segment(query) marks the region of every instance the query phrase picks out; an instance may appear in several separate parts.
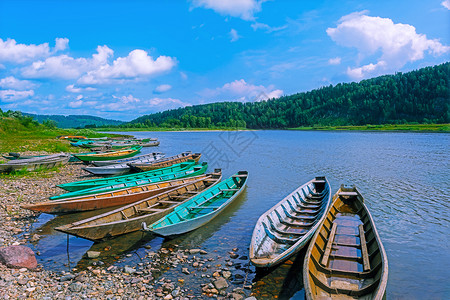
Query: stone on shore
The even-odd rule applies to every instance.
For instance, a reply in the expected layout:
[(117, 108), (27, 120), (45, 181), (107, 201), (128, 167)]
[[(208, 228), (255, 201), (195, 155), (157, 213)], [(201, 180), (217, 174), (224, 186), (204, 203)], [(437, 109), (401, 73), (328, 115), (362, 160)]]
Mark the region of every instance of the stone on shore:
[(34, 251), (28, 247), (21, 245), (11, 246), (5, 247), (0, 249), (0, 262), (11, 268), (15, 268), (19, 269), (22, 268), (35, 269), (37, 266), (37, 262)]
[(221, 277), (220, 277), (213, 282), (213, 283), (216, 289), (219, 290), (226, 288), (229, 286), (225, 278)]

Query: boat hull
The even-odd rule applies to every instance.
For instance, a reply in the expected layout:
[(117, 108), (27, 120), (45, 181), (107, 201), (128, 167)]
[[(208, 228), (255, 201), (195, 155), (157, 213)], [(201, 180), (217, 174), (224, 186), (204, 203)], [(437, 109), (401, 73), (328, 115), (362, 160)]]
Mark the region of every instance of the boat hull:
[(257, 267), (262, 268), (267, 268), (279, 264), (288, 259), (298, 252), (307, 244), (314, 234), (320, 223), (325, 217), (325, 213), (331, 203), (330, 185), (325, 177), (318, 177), (306, 183), (295, 190), (266, 212), (258, 219), (253, 232), (250, 246), (249, 255), (251, 263)]
[(333, 202), (324, 219), (313, 238), (305, 256), (303, 275), (306, 299), (323, 299), (327, 298), (340, 299), (374, 299), (379, 300), (384, 299), (388, 273), (388, 266), (387, 257), (374, 223), (372, 216), (364, 203), (364, 199), (356, 187), (349, 188), (342, 186), (333, 197)]

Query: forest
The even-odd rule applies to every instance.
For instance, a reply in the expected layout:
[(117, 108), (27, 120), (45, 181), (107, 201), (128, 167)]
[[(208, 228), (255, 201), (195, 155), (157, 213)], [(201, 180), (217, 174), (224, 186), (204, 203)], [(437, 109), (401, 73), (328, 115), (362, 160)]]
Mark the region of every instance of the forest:
[(421, 124), (442, 124), (449, 123), (450, 89), (449, 90), (450, 61), (444, 64), (424, 68), (406, 73), (399, 72), (393, 75), (387, 75), (352, 83), (340, 83), (334, 86), (330, 85), (310, 91), (258, 102), (223, 102), (185, 107), (142, 116), (128, 123), (116, 126), (122, 128), (132, 127), (137, 128), (153, 127), (168, 128), (238, 128), (261, 129), (276, 129), (293, 128), (307, 126), (328, 126), (396, 124), (416, 123)]

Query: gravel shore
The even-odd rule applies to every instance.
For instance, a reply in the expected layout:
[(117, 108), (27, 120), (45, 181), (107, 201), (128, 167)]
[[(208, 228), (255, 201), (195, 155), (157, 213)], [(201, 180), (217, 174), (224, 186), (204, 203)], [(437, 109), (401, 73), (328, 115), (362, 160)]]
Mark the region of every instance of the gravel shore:
[[(214, 265), (214, 258), (202, 249), (182, 249), (174, 248), (162, 248), (157, 251), (146, 250), (146, 254), (138, 264), (121, 267), (100, 263), (89, 266), (85, 270), (59, 271), (46, 270), (41, 264), (35, 270), (21, 269), (12, 269), (0, 264), (0, 299), (201, 299), (213, 297), (219, 299), (245, 299), (251, 295), (251, 285), (242, 284), (238, 287), (230, 282), (234, 277), (233, 259), (237, 257), (231, 248), (225, 264), (221, 265)], [(6, 176), (0, 179), (0, 248), (15, 245), (26, 245), (40, 238), (38, 234), (28, 232), (39, 214), (19, 208), (21, 204), (35, 203), (62, 192), (56, 185), (77, 180), (88, 174), (81, 169), (81, 162), (62, 167), (56, 171), (51, 171), (22, 177)], [(180, 277), (175, 280), (165, 279), (162, 270), (179, 270)], [(188, 283), (195, 278), (197, 286), (200, 278), (202, 283), (194, 289)]]

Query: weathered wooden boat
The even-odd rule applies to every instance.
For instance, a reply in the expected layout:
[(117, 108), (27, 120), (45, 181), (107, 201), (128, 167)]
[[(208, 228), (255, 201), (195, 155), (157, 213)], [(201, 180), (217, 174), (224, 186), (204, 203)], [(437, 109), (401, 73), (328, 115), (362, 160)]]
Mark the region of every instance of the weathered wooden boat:
[(114, 160), (106, 161), (92, 161), (91, 163), (96, 166), (105, 166), (109, 165), (118, 164), (129, 163), (139, 161), (146, 161), (150, 162), (155, 161), (161, 159), (165, 156), (165, 154), (160, 152), (152, 152), (154, 153), (145, 154), (132, 157), (128, 158)]
[(91, 188), (80, 190), (59, 195), (50, 197), (49, 200), (57, 200), (81, 196), (85, 195), (89, 195), (126, 188), (138, 186), (180, 178), (185, 178), (200, 175), (205, 173), (207, 169), (207, 164), (203, 163), (202, 165), (193, 165), (190, 167), (178, 172), (174, 172), (160, 175), (156, 174), (153, 176), (132, 180), (125, 181), (103, 185)]
[(312, 240), (305, 257), (303, 276), (306, 299), (383, 299), (385, 292), (388, 276), (388, 263), (385, 251), (375, 226), (372, 216), (364, 203), (364, 199), (356, 187), (348, 187), (342, 186), (333, 197), (333, 202)]
[(150, 141), (146, 142), (139, 142), (138, 144), (144, 147), (153, 147), (158, 146), (160, 145), (160, 141)]
[(100, 179), (95, 179), (72, 182), (67, 183), (58, 185), (57, 186), (63, 189), (71, 192), (85, 189), (98, 187), (106, 185), (114, 184), (118, 184), (124, 182), (140, 180), (156, 176), (160, 176), (178, 172), (186, 170), (192, 168), (195, 164), (194, 160), (189, 162), (181, 163), (173, 166), (152, 171), (145, 172), (134, 174), (123, 175)]
[(74, 154), (74, 156), (81, 160), (86, 162), (91, 161), (108, 160), (112, 160), (130, 157), (134, 156), (139, 153), (142, 148), (142, 146), (133, 146), (133, 147), (126, 149), (116, 151), (99, 153), (94, 152), (86, 154)]
[(139, 201), (100, 215), (87, 219), (55, 228), (56, 230), (71, 234), (80, 237), (95, 241), (109, 238), (131, 232), (140, 230), (142, 222), (152, 223), (163, 217), (172, 211), (177, 206), (183, 203), (195, 195), (207, 188), (219, 182), (222, 174), (218, 173), (208, 178), (197, 180), (173, 189), (164, 193), (148, 198)]
[(8, 173), (14, 171), (23, 170), (32, 171), (40, 169), (48, 169), (53, 167), (60, 166), (65, 164), (69, 161), (70, 155), (63, 153), (55, 154), (51, 155), (28, 158), (29, 159), (12, 160), (0, 165), (0, 173)]
[(147, 223), (143, 222), (142, 225), (144, 231), (149, 231), (162, 236), (169, 236), (182, 234), (197, 229), (210, 221), (218, 215), (236, 199), (245, 188), (247, 183), (248, 171), (239, 171), (226, 180), (211, 187), (175, 208), (172, 212), (163, 218), (147, 227)]
[(250, 260), (256, 267), (271, 267), (284, 261), (302, 249), (309, 241), (314, 234), (321, 222), (325, 218), (325, 214), (331, 203), (331, 195), (329, 183), (325, 177), (317, 177), (312, 180), (299, 187), (275, 205), (261, 216), (256, 223), (252, 236), (249, 253)]
[[(38, 212), (54, 214), (69, 213), (93, 210), (126, 205), (162, 193), (179, 186), (205, 178), (205, 179), (212, 176), (212, 174), (205, 174), (192, 177), (178, 179), (147, 184), (146, 185), (129, 187), (116, 190), (91, 195), (81, 196), (57, 200), (47, 201), (31, 204), (21, 205), (22, 208)], [(216, 173), (220, 173), (219, 169)]]
[(161, 159), (157, 161), (151, 162), (136, 162), (128, 163), (128, 166), (135, 170), (140, 172), (144, 172), (154, 170), (161, 168), (172, 166), (172, 165), (188, 161), (189, 160), (194, 160), (197, 164), (201, 157), (201, 153), (194, 153), (194, 154), (189, 151), (177, 155)]
[(6, 159), (11, 160), (24, 159), (28, 159), (38, 157), (48, 156), (46, 155), (21, 155), (20, 153), (12, 152), (11, 152), (7, 154), (9, 155), (1, 155)]
[[(119, 175), (128, 173), (132, 170), (130, 166), (126, 162), (120, 163), (102, 166), (88, 167), (82, 168), (86, 171), (92, 174), (97, 175)], [(152, 153), (147, 155), (141, 156), (143, 158), (135, 160), (141, 163), (154, 162), (164, 157), (164, 155), (160, 153)]]

